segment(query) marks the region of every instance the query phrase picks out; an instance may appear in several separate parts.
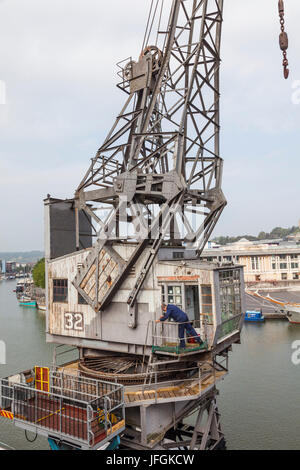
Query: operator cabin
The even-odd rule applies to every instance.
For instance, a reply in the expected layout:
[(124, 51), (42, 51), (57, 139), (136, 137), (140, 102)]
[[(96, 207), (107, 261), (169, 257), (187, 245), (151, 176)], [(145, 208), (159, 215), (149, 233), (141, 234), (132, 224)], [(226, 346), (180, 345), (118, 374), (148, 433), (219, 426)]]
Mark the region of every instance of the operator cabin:
[[(178, 327), (169, 326), (167, 336), (154, 323), (161, 315), (161, 303), (174, 304), (187, 313), (197, 331), (206, 342), (207, 349), (211, 349), (223, 339), (236, 334), (238, 342), (241, 322), (241, 316), (244, 311), (244, 291), (243, 266), (219, 266), (218, 264), (204, 263), (197, 259), (185, 259), (187, 253), (184, 248), (167, 248), (161, 250), (146, 278), (133, 311), (127, 305), (128, 296), (136, 281), (135, 273), (139, 270), (139, 260), (105, 309), (97, 311), (79, 294), (73, 283), (76, 272), (83, 263), (91, 250), (92, 243), (84, 217), (80, 217), (81, 233), (87, 233), (84, 242), (86, 247), (80, 251), (75, 251), (74, 216), (70, 210), (71, 202), (48, 199), (45, 201), (46, 211), (46, 251), (47, 295), (47, 341), (60, 344), (68, 344), (78, 347), (83, 355), (87, 352), (92, 354), (110, 352), (144, 355), (150, 355), (154, 346), (159, 347), (169, 343), (176, 344), (178, 337)], [(114, 267), (106, 252), (99, 266), (99, 299), (104, 285), (114, 283)], [(133, 243), (120, 244), (113, 244), (114, 250), (127, 260), (135, 248)], [(95, 272), (85, 282), (85, 292), (91, 293), (95, 287)]]

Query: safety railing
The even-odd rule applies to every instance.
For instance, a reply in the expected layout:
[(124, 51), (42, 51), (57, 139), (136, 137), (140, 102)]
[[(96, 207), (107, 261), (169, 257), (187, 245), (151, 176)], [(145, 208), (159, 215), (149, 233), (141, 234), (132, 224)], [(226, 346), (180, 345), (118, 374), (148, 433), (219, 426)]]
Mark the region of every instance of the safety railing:
[[(158, 402), (162, 400), (173, 401), (177, 401), (184, 400), (188, 397), (199, 397), (206, 393), (220, 380), (227, 374), (225, 359), (223, 364), (218, 364), (214, 362), (202, 361), (197, 368), (186, 368), (179, 370), (174, 368), (174, 377), (169, 380), (161, 380), (162, 371), (153, 371), (149, 376), (149, 382), (142, 385), (137, 385), (127, 386), (125, 392), (125, 397), (128, 403), (134, 406), (135, 402)], [(169, 370), (170, 374), (173, 372)]]
[(10, 411), (12, 409), (13, 397), (13, 387), (11, 383), (8, 379), (0, 379), (0, 411), (0, 416), (4, 416), (5, 418), (5, 414), (1, 412), (2, 411), (6, 411), (6, 410)]
[(238, 314), (224, 321), (219, 325), (217, 327), (215, 335), (214, 344), (217, 344), (223, 341), (228, 337), (229, 337), (235, 333), (237, 333), (241, 331), (243, 322), (244, 314)]
[(16, 425), (35, 432), (69, 442), (84, 448), (96, 448), (103, 444), (125, 429), (125, 417), (124, 391), (122, 385), (90, 379), (79, 375), (75, 376), (52, 370), (49, 375), (49, 387), (47, 391), (38, 389), (35, 379), (26, 384), (18, 383), (12, 383), (9, 378), (0, 380), (0, 401), (2, 410), (11, 413)]
[[(241, 331), (243, 323), (244, 314), (237, 314), (227, 319), (217, 326), (207, 320), (207, 316), (203, 315), (203, 319), (184, 323), (178, 323), (173, 321), (169, 322), (152, 322), (152, 352), (165, 352), (179, 354), (183, 354), (191, 352), (210, 349), (217, 344), (236, 333)], [(191, 325), (195, 333), (191, 332)], [(202, 344), (198, 343), (200, 337)]]
[(198, 319), (197, 321), (192, 321), (180, 323), (172, 321), (170, 322), (165, 321), (157, 323), (155, 322), (152, 323), (152, 348), (153, 352), (159, 351), (180, 354), (203, 350), (207, 350), (213, 339), (213, 325)]
[(130, 84), (132, 73), (132, 64), (134, 63), (132, 57), (129, 57), (117, 63), (117, 74), (121, 82), (117, 84), (118, 87), (123, 90), (129, 92)]

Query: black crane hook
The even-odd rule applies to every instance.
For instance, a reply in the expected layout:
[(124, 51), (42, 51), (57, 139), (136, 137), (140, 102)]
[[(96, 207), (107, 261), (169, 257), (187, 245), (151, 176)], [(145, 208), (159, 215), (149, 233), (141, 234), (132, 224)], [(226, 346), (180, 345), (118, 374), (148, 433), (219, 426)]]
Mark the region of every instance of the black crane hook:
[(286, 80), (289, 76), (289, 70), (288, 65), (289, 65), (287, 57), (288, 41), (288, 36), (286, 32), (285, 31), (285, 24), (284, 13), (285, 15), (284, 8), (284, 4), (283, 0), (279, 0), (278, 4), (280, 21), (281, 31), (279, 38), (280, 49), (282, 50), (283, 54), (283, 69), (284, 77)]

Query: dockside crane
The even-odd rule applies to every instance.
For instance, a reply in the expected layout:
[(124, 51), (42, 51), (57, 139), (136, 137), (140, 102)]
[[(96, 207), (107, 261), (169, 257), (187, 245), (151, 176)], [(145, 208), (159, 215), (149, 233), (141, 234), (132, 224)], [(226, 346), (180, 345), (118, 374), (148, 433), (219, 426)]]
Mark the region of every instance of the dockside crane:
[[(16, 426), (48, 437), (51, 448), (101, 449), (105, 446), (139, 450), (185, 448), (202, 450), (224, 448), (225, 441), (216, 399), (218, 392), (216, 386), (229, 372), (229, 353), (233, 344), (240, 343), (245, 310), (243, 265), (204, 262), (200, 257), (226, 204), (222, 188), (223, 161), (220, 152), (220, 53), (224, 0), (151, 0), (147, 25), (139, 57), (126, 59), (118, 64), (119, 87), (126, 97), (124, 105), (75, 192), (75, 197), (67, 201), (48, 197), (45, 201), (45, 245), (47, 302), (46, 341), (57, 344), (51, 367), (36, 367), (0, 380), (0, 415), (14, 421)], [(161, 302), (174, 304), (189, 313), (196, 336), (179, 337), (180, 322), (159, 322)], [(284, 21), (284, 4), (279, 0), (280, 31), (279, 43), (283, 54), (284, 78), (289, 76), (287, 54), (288, 42)], [(77, 349), (78, 358), (70, 363), (58, 364), (64, 345)], [(195, 426), (185, 424), (185, 419), (196, 412)], [(160, 252), (170, 250), (175, 258), (159, 258)], [(185, 257), (186, 247), (197, 256)]]

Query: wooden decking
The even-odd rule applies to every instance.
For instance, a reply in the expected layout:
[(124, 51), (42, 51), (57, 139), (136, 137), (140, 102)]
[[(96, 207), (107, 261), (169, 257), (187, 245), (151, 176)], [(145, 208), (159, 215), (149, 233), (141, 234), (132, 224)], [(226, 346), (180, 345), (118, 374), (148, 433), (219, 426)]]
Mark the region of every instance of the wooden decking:
[(140, 390), (132, 391), (129, 388), (125, 389), (125, 406), (135, 406), (142, 402), (147, 403), (162, 401), (193, 399), (202, 394), (223, 378), (228, 373), (225, 371), (216, 371), (216, 373), (207, 374), (207, 376), (201, 380), (201, 385), (199, 384), (199, 380), (196, 379), (192, 382), (185, 382), (180, 385), (171, 386), (154, 389), (154, 388), (146, 390), (142, 390), (142, 385)]

